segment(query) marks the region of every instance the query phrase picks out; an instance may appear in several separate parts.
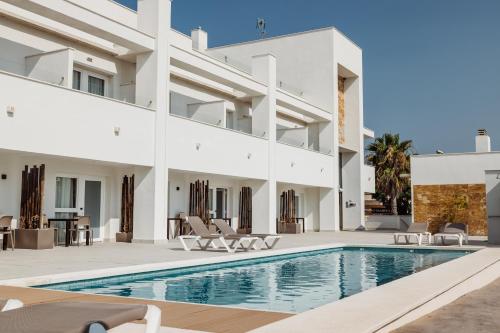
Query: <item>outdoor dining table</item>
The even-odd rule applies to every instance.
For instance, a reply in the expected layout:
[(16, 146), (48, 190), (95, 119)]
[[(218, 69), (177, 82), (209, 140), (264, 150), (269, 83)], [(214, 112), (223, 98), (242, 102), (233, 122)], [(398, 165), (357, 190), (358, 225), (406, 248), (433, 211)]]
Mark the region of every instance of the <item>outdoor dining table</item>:
[[(70, 217), (66, 218), (49, 218), (48, 220), (48, 224), (49, 228), (51, 227), (51, 223), (54, 222), (65, 222), (65, 227), (66, 231), (65, 236), (65, 247), (69, 247), (71, 240), (71, 235), (69, 230), (71, 229), (72, 225), (72, 223), (78, 221), (78, 217)], [(89, 233), (86, 233), (86, 246), (90, 245), (90, 237)]]

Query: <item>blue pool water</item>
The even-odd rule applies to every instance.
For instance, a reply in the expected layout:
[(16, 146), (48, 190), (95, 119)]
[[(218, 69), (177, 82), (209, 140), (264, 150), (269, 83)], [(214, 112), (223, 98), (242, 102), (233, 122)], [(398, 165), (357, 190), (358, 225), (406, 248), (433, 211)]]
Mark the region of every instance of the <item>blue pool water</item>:
[(128, 275), (99, 279), (41, 286), (48, 289), (164, 300), (289, 312), (302, 312), (343, 298), (465, 255), (466, 251), (446, 251), (375, 248), (346, 247), (342, 248), (308, 252), (227, 263)]

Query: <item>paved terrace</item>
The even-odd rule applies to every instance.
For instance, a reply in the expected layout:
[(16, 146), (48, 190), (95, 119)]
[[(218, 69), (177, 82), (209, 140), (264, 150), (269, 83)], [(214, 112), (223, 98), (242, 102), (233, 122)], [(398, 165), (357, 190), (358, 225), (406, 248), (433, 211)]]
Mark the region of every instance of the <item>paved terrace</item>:
[(500, 332), (500, 278), (496, 281), (478, 290), (474, 291), (443, 307), (399, 329), (392, 332), (395, 333), (431, 333), (435, 332), (446, 333), (467, 333), (471, 332), (480, 333)]

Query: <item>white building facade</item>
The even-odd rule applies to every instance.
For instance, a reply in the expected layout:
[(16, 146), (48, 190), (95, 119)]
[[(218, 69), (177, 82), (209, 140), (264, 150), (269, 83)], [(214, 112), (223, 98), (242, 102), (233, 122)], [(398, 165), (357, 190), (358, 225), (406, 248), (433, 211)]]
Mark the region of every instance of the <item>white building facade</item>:
[(133, 11), (109, 0), (0, 0), (0, 174), (0, 212), (19, 217), (21, 172), (25, 165), (45, 165), (44, 213), (48, 216), (91, 215), (95, 238), (103, 240), (113, 239), (120, 221), (121, 182), (123, 175), (135, 175), (134, 242), (162, 242), (166, 240), (167, 218), (188, 210), (189, 184), (197, 180), (209, 180), (211, 213), (215, 217), (230, 217), (237, 226), (240, 189), (244, 186), (252, 187), (252, 232), (275, 233), (280, 193), (293, 188), (298, 198), (298, 216), (304, 217), (306, 230), (329, 231), (361, 228), (364, 224), (364, 193), (374, 191), (373, 169), (364, 165), (363, 141), (374, 134), (363, 127), (363, 91), (362, 50), (336, 29), (330, 28), (208, 49), (208, 33), (195, 28), (190, 37), (171, 29), (171, 0), (138, 0), (138, 11)]

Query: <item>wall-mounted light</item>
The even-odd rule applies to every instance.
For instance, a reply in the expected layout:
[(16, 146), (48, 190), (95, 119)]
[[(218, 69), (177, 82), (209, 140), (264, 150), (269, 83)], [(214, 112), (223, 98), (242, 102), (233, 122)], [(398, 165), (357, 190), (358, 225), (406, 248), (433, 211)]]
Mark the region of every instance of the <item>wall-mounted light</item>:
[(13, 117), (15, 112), (15, 107), (13, 106), (7, 106), (6, 110), (7, 114), (9, 117)]
[(253, 154), (249, 153), (247, 155), (247, 159), (251, 159), (252, 155)]
[(196, 150), (200, 150), (201, 144), (200, 143), (196, 143)]
[(356, 202), (351, 201), (353, 200), (348, 200), (346, 203), (346, 208), (349, 208), (356, 207)]
[(119, 136), (120, 134), (121, 128), (117, 126), (114, 127), (114, 132), (115, 136)]
[(291, 167), (294, 167), (295, 166), (295, 162), (293, 160), (291, 163)]

